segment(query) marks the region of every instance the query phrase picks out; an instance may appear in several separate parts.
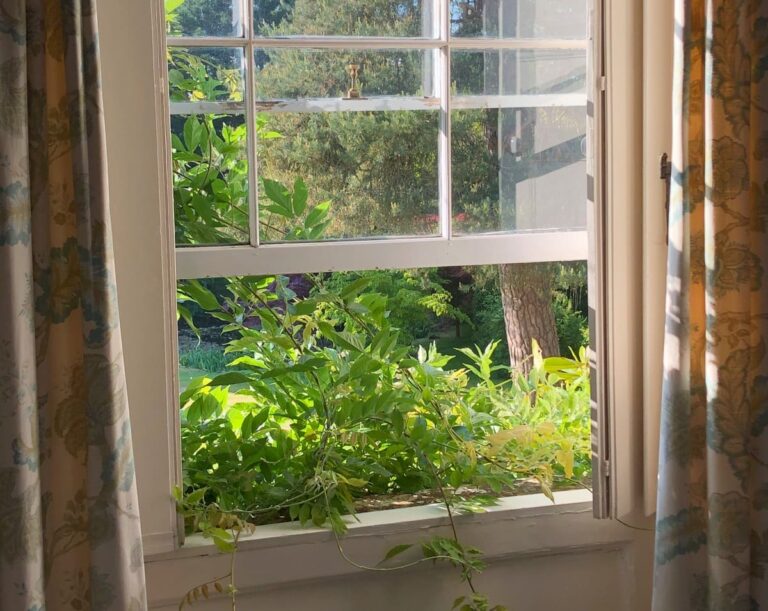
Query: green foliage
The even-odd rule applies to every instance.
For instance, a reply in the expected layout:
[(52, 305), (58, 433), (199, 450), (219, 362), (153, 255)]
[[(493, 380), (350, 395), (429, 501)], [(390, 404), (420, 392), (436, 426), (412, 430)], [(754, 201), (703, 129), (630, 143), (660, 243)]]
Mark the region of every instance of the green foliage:
[(445, 289), (436, 269), (404, 270), (377, 270), (355, 273), (336, 273), (328, 275), (323, 281), (325, 289), (329, 292), (339, 292), (351, 284), (364, 279), (367, 284), (367, 291), (386, 296), (389, 323), (399, 331), (399, 339), (404, 344), (412, 344), (418, 341), (430, 340), (434, 331), (440, 324), (458, 320), (471, 323), (468, 316), (452, 303), (452, 295)]
[[(227, 511), (242, 510), (256, 523), (289, 518), (345, 530), (343, 515), (354, 513), (354, 500), (362, 495), (417, 491), (445, 484), (453, 491), (465, 485), (478, 486), (497, 494), (512, 490), (519, 479), (536, 478), (548, 494), (554, 478), (581, 478), (589, 469), (588, 425), (588, 379), (585, 359), (536, 360), (529, 377), (515, 376), (498, 383), (493, 376), (500, 370), (511, 372), (493, 361), (494, 343), (485, 349), (461, 350), (469, 365), (455, 372), (446, 368), (451, 358), (430, 347), (413, 354), (390, 322), (387, 298), (369, 290), (367, 278), (359, 279), (338, 291), (328, 291), (320, 277), (311, 277), (316, 289), (310, 297), (299, 298), (290, 290), (286, 276), (231, 279), (228, 296), (215, 313), (236, 336), (227, 346), (230, 373), (193, 381), (182, 395), (182, 437), (186, 491), (205, 489), (205, 498)], [(196, 289), (208, 308), (212, 294)], [(259, 320), (258, 328), (245, 327), (244, 320)]]
[(555, 293), (553, 302), (553, 306), (561, 354), (569, 354), (573, 351), (578, 351), (579, 347), (584, 346), (589, 344), (589, 333), (587, 316), (574, 308), (573, 304), (563, 293)]
[(187, 117), (182, 126), (172, 133), (173, 165), (173, 189), (177, 244), (204, 244), (248, 242), (248, 163), (245, 152), (246, 142), (246, 126), (234, 118), (204, 115)]

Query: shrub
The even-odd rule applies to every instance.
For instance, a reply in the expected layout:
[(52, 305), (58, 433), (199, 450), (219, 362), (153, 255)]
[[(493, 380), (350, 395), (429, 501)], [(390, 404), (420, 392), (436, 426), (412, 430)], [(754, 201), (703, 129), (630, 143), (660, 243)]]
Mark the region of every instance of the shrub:
[[(390, 321), (387, 297), (369, 290), (369, 278), (359, 278), (339, 292), (329, 292), (319, 276), (310, 277), (315, 286), (312, 295), (301, 299), (288, 286), (288, 277), (237, 278), (229, 281), (230, 296), (222, 304), (199, 283), (193, 290), (206, 311), (227, 323), (225, 330), (236, 334), (225, 349), (233, 359), (226, 374), (194, 380), (181, 396), (185, 489), (228, 511), (244, 511), (251, 522), (295, 519), (345, 530), (342, 514), (354, 513), (355, 498), (371, 494), (447, 489), (452, 504), (462, 502), (456, 491), (469, 484), (493, 495), (511, 491), (520, 480), (535, 478), (547, 493), (555, 480), (582, 477), (589, 469), (589, 400), (587, 368), (582, 350), (580, 360), (545, 359), (535, 350), (534, 367), (529, 377), (512, 377), (509, 369), (493, 363), (497, 341), (484, 349), (461, 349), (467, 367), (453, 371), (446, 368), (451, 359), (433, 347), (412, 353)], [(238, 322), (256, 316), (263, 322), (259, 329), (249, 328)], [(502, 383), (493, 378), (500, 370), (508, 374)]]

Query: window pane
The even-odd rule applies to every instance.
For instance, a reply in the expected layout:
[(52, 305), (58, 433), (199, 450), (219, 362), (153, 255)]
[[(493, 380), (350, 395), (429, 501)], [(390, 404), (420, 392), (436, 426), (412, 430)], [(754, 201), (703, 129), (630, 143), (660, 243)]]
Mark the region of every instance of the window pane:
[(243, 36), (244, 10), (245, 0), (165, 0), (166, 24), (169, 35), (197, 37), (208, 36), (228, 36), (239, 37)]
[[(356, 89), (361, 97), (390, 96), (433, 96), (430, 69), (432, 52), (419, 50), (333, 50), (272, 48), (257, 50), (255, 54), (255, 80), (256, 99), (262, 100), (308, 98), (334, 98), (349, 97), (350, 89)], [(353, 85), (353, 75), (356, 81)]]
[(587, 3), (581, 0), (451, 0), (451, 31), (454, 36), (465, 37), (517, 38), (580, 39), (586, 38)]
[(586, 93), (586, 51), (576, 50), (509, 50), (453, 51), (451, 55), (451, 76), (455, 93), (459, 95), (490, 95)]
[(438, 204), (437, 151), (439, 120), (437, 111), (394, 111), (390, 112), (266, 113), (259, 116), (258, 147), (260, 230), (263, 242), (303, 239), (314, 240), (436, 234), (438, 226)]
[(452, 112), (452, 150), (454, 229), (456, 233), (582, 228), (586, 226), (585, 116), (583, 108), (504, 108), (490, 109), (456, 110)]
[[(245, 278), (214, 278), (180, 283), (179, 336), (182, 453), (185, 491), (206, 489), (206, 502), (217, 503), (223, 510), (240, 509), (255, 523), (292, 521), (311, 512), (300, 507), (317, 499), (319, 465), (345, 477), (326, 480), (336, 493), (327, 500), (342, 513), (434, 502), (434, 468), (449, 485), (448, 492), (476, 499), (539, 492), (530, 476), (540, 477), (555, 489), (579, 486), (590, 479), (590, 412), (588, 366), (584, 349), (588, 342), (586, 264), (578, 262), (315, 274)], [(544, 361), (540, 358), (558, 355), (571, 360)], [(348, 477), (357, 484), (341, 488)]]
[(452, 54), (452, 76), (455, 80), (452, 119), (452, 183), (455, 233), (584, 228), (586, 223), (586, 99), (585, 94), (586, 63), (584, 51), (457, 51)]
[(171, 118), (173, 174), (173, 191), (176, 241), (178, 245), (245, 243), (249, 242), (248, 223), (248, 168), (245, 118), (240, 115), (176, 115)]
[(184, 48), (170, 47), (169, 51), (168, 74), (171, 101), (182, 102), (215, 101), (242, 101), (244, 89), (244, 51), (239, 48)]
[(255, 1), (254, 14), (254, 29), (257, 36), (272, 37), (295, 36), (365, 36), (388, 37), (428, 37), (432, 35), (430, 9), (432, 0), (293, 0), (285, 2), (278, 0)]

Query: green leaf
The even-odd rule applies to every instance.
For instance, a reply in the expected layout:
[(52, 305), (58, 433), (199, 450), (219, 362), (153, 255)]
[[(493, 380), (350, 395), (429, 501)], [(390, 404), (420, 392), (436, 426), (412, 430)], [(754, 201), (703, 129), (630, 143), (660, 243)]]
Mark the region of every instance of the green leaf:
[(413, 547), (413, 544), (400, 544), (395, 546), (388, 550), (383, 559), (382, 563), (387, 561), (401, 554), (407, 550)]
[(292, 211), (281, 206), (277, 204), (272, 204), (268, 205), (261, 205), (260, 210), (274, 213), (289, 219), (293, 219), (294, 216)]
[(167, 15), (175, 12), (186, 0), (165, 0), (164, 4), (165, 8), (165, 12)]
[(183, 130), (185, 148), (189, 151), (194, 151), (199, 146), (202, 133), (202, 126), (196, 117), (189, 117), (186, 121)]
[(192, 315), (189, 309), (185, 306), (179, 303), (177, 306), (177, 320), (179, 316), (185, 321), (187, 325), (193, 332), (199, 340), (200, 338), (200, 330), (196, 326), (193, 319)]
[(334, 329), (329, 323), (322, 321), (318, 322), (318, 327), (323, 335), (324, 336), (338, 346), (351, 351), (360, 351), (360, 347), (355, 345)]
[(314, 227), (325, 220), (329, 210), (331, 202), (329, 201), (324, 201), (314, 206), (307, 216), (305, 223), (305, 227)]
[(189, 494), (184, 498), (184, 502), (189, 505), (194, 505), (200, 502), (204, 497), (209, 488), (201, 488)]
[(221, 374), (213, 378), (206, 386), (225, 386), (241, 384), (248, 384), (251, 382), (251, 378), (246, 374), (239, 372), (226, 372), (228, 373)]
[(301, 505), (299, 512), (299, 520), (302, 526), (306, 524), (309, 520), (311, 515), (312, 507), (309, 503), (305, 503)]
[(268, 419), (270, 414), (270, 408), (267, 407), (259, 411), (257, 414), (253, 416), (253, 420), (251, 422), (251, 431), (255, 431), (259, 429)]
[(297, 216), (301, 215), (306, 208), (308, 196), (308, 190), (305, 183), (301, 178), (297, 178), (294, 184), (294, 191), (292, 200), (293, 206), (292, 206), (294, 214)]
[(186, 389), (180, 396), (180, 406), (183, 408), (189, 400), (203, 388), (207, 386), (209, 378), (204, 376), (193, 379), (188, 385)]
[(321, 368), (327, 364), (327, 360), (323, 358), (312, 358), (289, 367), (276, 368), (265, 372), (261, 377), (263, 380), (279, 377), (290, 374), (303, 373)]
[(326, 520), (326, 510), (324, 505), (317, 503), (312, 506), (311, 513), (311, 518), (314, 525), (319, 528), (323, 526)]
[(466, 596), (460, 596), (454, 600), (453, 604), (451, 608), (452, 610), (456, 609), (466, 600)]
[(271, 179), (263, 178), (262, 180), (264, 187), (265, 193), (269, 199), (286, 211), (289, 216), (292, 216), (292, 205), (288, 189), (282, 184)]
[(219, 305), (218, 301), (212, 292), (206, 288), (197, 280), (187, 280), (178, 290), (188, 297), (205, 310), (209, 311), (218, 309)]
[(360, 293), (367, 287), (370, 285), (370, 277), (364, 276), (347, 285), (341, 292), (339, 296), (345, 301), (348, 301), (352, 299)]

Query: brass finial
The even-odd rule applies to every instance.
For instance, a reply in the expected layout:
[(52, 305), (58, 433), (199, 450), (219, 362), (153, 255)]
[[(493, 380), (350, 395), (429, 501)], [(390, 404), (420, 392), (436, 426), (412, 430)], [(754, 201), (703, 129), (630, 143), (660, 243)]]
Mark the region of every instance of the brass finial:
[(359, 74), (360, 64), (352, 63), (346, 66), (347, 73), (349, 74), (351, 81), (351, 85), (347, 92), (347, 96), (343, 99), (362, 99), (359, 83)]

